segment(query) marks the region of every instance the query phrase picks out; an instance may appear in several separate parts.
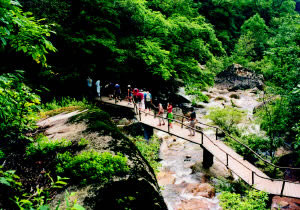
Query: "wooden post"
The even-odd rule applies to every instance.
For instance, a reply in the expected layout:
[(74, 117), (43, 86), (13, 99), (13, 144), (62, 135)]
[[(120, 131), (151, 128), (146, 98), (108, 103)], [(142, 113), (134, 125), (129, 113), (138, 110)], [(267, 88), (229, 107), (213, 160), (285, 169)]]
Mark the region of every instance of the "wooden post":
[(218, 140), (218, 128), (216, 128), (216, 140)]
[(139, 116), (141, 122), (141, 112), (139, 108)]
[(226, 166), (228, 169), (228, 153), (226, 153)]
[(183, 128), (183, 124), (184, 118), (182, 115), (181, 128)]
[(167, 112), (167, 116), (168, 126), (168, 133), (170, 133), (170, 126), (168, 117), (168, 113)]
[(201, 132), (201, 143), (203, 146), (203, 132)]
[(213, 154), (210, 153), (205, 147), (201, 145), (201, 146), (203, 150), (203, 168), (207, 169), (211, 167), (213, 164)]
[(255, 173), (256, 172), (252, 171), (252, 185), (254, 185), (254, 177)]
[(283, 180), (283, 183), (280, 196), (282, 197), (283, 195), (284, 188), (285, 186), (285, 182), (287, 181)]
[(156, 109), (154, 109), (154, 118), (156, 118)]

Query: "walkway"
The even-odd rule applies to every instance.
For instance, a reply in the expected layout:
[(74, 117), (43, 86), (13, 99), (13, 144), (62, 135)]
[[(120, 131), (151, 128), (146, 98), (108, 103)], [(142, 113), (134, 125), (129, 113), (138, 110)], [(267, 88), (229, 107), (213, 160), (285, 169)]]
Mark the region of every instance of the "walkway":
[[(173, 124), (173, 128), (168, 130), (167, 120), (165, 119), (166, 125), (162, 126), (158, 126), (158, 118), (154, 117), (153, 113), (148, 114), (141, 112), (137, 117), (140, 122), (147, 125), (159, 130), (163, 131), (191, 142), (203, 146), (211, 153), (222, 163), (229, 169), (238, 176), (250, 185), (252, 185), (256, 189), (265, 191), (271, 194), (292, 197), (300, 198), (300, 183), (292, 182), (285, 180), (273, 179), (269, 177), (253, 165), (247, 161), (242, 159), (244, 158), (238, 154), (232, 149), (226, 145), (221, 141), (212, 138), (207, 135), (203, 132), (196, 132), (196, 136), (188, 136), (189, 132), (186, 125), (182, 126), (178, 123)], [(117, 105), (134, 109), (134, 105), (128, 105), (128, 101), (123, 101), (115, 103), (115, 100), (111, 100), (107, 97), (102, 97), (103, 102)]]

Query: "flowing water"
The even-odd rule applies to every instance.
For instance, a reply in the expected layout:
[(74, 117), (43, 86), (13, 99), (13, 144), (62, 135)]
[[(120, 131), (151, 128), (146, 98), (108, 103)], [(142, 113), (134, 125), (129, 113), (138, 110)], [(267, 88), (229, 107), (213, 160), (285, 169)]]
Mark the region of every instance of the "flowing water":
[[(189, 209), (221, 209), (219, 205), (219, 201), (212, 186), (207, 183), (207, 175), (212, 176), (230, 176), (229, 172), (224, 165), (223, 165), (215, 159), (213, 165), (209, 170), (205, 170), (201, 167), (203, 151), (200, 146), (175, 137), (169, 136), (165, 133), (159, 131), (155, 133), (163, 140), (160, 150), (160, 155), (162, 167), (158, 176), (158, 180), (159, 184), (162, 188), (162, 194), (168, 207), (170, 210)], [(247, 125), (253, 118), (253, 114), (252, 114), (254, 107), (258, 105), (258, 94), (253, 93), (253, 90), (237, 91), (231, 92), (226, 90), (222, 90), (214, 87), (205, 92), (210, 98), (210, 103), (199, 103), (205, 108), (197, 109), (196, 111), (198, 119), (202, 122), (207, 123), (207, 121), (202, 117), (209, 112), (209, 108), (216, 106), (221, 107), (233, 105), (243, 110), (247, 113)], [(212, 137), (214, 134), (214, 130), (205, 130), (206, 134)], [(256, 126), (252, 126), (252, 132), (259, 131), (259, 127)], [(179, 94), (184, 95), (184, 91), (181, 89)], [(185, 96), (187, 99), (191, 100), (190, 96)], [(237, 95), (234, 99), (232, 95), (233, 94)]]

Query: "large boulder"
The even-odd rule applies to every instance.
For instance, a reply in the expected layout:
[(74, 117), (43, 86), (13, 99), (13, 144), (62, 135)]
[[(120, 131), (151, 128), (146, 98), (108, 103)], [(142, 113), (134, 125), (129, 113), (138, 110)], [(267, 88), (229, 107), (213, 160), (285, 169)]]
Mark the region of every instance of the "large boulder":
[[(105, 152), (116, 154), (120, 153), (127, 157), (127, 163), (130, 169), (129, 172), (121, 176), (114, 176), (108, 181), (103, 183), (98, 181), (90, 181), (85, 184), (79, 183), (71, 179), (68, 181), (70, 185), (64, 192), (59, 193), (51, 203), (51, 209), (56, 207), (60, 202), (60, 209), (67, 209), (65, 198), (69, 192), (73, 194), (69, 198), (70, 203), (75, 201), (87, 209), (141, 209), (145, 208), (154, 209), (167, 209), (166, 205), (161, 195), (159, 186), (156, 179), (155, 173), (149, 164), (141, 154), (132, 141), (122, 134), (120, 132), (117, 127), (112, 124), (107, 114), (98, 110), (90, 110), (83, 113), (78, 113), (71, 114), (50, 118), (38, 123), (41, 127), (45, 127), (45, 133), (50, 139), (57, 138), (58, 133), (60, 138), (70, 139), (74, 144), (81, 139), (88, 139), (88, 144), (81, 151), (77, 151), (77, 154), (83, 150), (93, 150), (100, 153)], [(68, 117), (74, 117), (71, 119)]]
[(238, 64), (234, 64), (228, 67), (228, 68), (217, 75), (215, 79), (215, 82), (217, 86), (223, 89), (234, 90), (242, 90), (256, 88), (262, 90), (264, 84), (263, 83), (263, 76), (257, 74), (253, 71), (242, 66)]

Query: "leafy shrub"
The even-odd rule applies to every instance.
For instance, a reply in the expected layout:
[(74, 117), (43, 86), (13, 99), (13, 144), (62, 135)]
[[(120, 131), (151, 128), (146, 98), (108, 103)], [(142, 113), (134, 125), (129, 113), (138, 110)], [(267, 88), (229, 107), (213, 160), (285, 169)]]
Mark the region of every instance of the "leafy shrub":
[(3, 166), (0, 165), (0, 186), (3, 185), (8, 186), (6, 187), (18, 188), (22, 185), (18, 180), (19, 178), (20, 177), (15, 174), (15, 170), (10, 170), (4, 171), (2, 170)]
[(49, 153), (54, 151), (58, 151), (60, 149), (70, 147), (72, 144), (71, 140), (63, 139), (50, 140), (48, 137), (44, 136), (39, 136), (35, 142), (29, 144), (26, 149), (26, 153), (28, 156), (39, 155), (45, 155)]
[(83, 138), (82, 137), (78, 143), (79, 146), (85, 146), (89, 144), (89, 141), (87, 139)]
[(249, 191), (251, 188), (246, 182), (241, 179), (235, 180), (231, 179), (227, 179), (223, 177), (218, 177), (213, 180), (214, 184), (215, 187), (217, 192), (225, 192), (223, 191), (245, 195), (247, 191)]
[[(57, 180), (55, 181), (47, 172), (46, 176), (48, 176), (51, 181), (51, 183), (50, 187), (42, 188), (44, 187), (40, 188), (39, 186), (36, 187), (36, 191), (32, 193), (24, 193), (21, 198), (17, 196), (14, 197), (14, 201), (21, 210), (26, 209), (48, 210), (50, 210), (50, 206), (47, 203), (51, 200), (50, 197), (50, 190), (53, 189), (59, 189), (64, 187), (67, 183), (68, 182), (64, 182), (69, 179), (69, 178), (57, 176)], [(58, 205), (56, 209), (60, 209)]]
[[(250, 134), (248, 135), (244, 135), (241, 137), (235, 137), (242, 143), (246, 145), (256, 152), (261, 155), (267, 151), (268, 151), (270, 143), (270, 139), (265, 137), (259, 136), (255, 134)], [(239, 154), (243, 156), (247, 159), (254, 159), (256, 158), (254, 154), (248, 149), (242, 145), (235, 141), (230, 138), (226, 138), (225, 140), (226, 144), (227, 144), (231, 147)]]
[(206, 95), (202, 93), (200, 88), (197, 88), (188, 86), (186, 87), (185, 88), (185, 92), (187, 95), (191, 95), (195, 96), (195, 102), (204, 102), (208, 103), (209, 101), (209, 97)]
[[(27, 130), (33, 128), (34, 124), (33, 112), (37, 110), (38, 108), (37, 104), (39, 104), (40, 100), (38, 96), (32, 92), (30, 88), (23, 83), (23, 71), (17, 71), (14, 74), (8, 73), (0, 76), (0, 135), (1, 143), (16, 143), (20, 139), (24, 139), (28, 138), (22, 134)], [(4, 142), (5, 140), (9, 140), (9, 142)]]
[(159, 172), (158, 168), (162, 165), (158, 162), (159, 156), (160, 142), (157, 136), (153, 136), (149, 141), (150, 142), (145, 141), (142, 137), (133, 138), (132, 140), (145, 159), (146, 159), (155, 172)]
[(246, 114), (242, 111), (236, 108), (232, 107), (218, 108), (220, 107), (211, 107), (210, 110), (209, 114), (205, 116), (207, 118), (211, 120), (212, 120), (213, 124), (218, 126), (225, 131), (230, 134), (234, 134), (239, 135), (239, 131), (237, 127), (237, 123), (238, 124), (245, 118)]
[(4, 158), (5, 157), (5, 153), (0, 149), (0, 159)]
[(90, 151), (85, 151), (77, 155), (72, 155), (69, 151), (62, 154), (58, 154), (57, 157), (58, 164), (56, 169), (57, 173), (67, 175), (72, 178), (76, 181), (81, 181), (82, 184), (93, 181), (107, 182), (113, 176), (117, 175), (121, 175), (129, 171), (129, 167), (127, 165), (127, 158), (121, 154), (113, 155), (107, 152), (99, 153), (93, 150), (88, 150)]
[(268, 200), (268, 196), (266, 192), (254, 190), (249, 190), (251, 191), (247, 191), (247, 193), (245, 196), (241, 197), (241, 195), (235, 193), (227, 192), (222, 192), (219, 196), (220, 204), (223, 209), (244, 210), (253, 209), (263, 210), (268, 208), (266, 208), (267, 206), (266, 201)]

